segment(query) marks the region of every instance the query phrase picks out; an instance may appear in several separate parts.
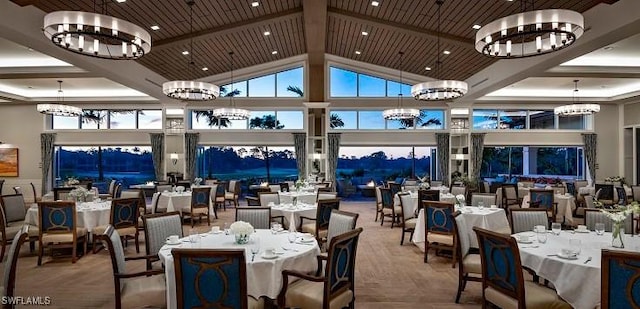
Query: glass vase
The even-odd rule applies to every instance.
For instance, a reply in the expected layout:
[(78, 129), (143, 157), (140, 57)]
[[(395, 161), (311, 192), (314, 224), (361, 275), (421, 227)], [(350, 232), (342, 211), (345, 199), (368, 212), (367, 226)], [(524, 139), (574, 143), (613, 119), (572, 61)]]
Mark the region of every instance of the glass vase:
[(624, 248), (624, 242), (623, 238), (625, 231), (624, 232), (623, 222), (613, 222), (612, 231), (612, 247), (619, 248)]
[(244, 234), (238, 233), (239, 234), (235, 234), (235, 240), (236, 244), (247, 244), (249, 240), (249, 236), (248, 234)]

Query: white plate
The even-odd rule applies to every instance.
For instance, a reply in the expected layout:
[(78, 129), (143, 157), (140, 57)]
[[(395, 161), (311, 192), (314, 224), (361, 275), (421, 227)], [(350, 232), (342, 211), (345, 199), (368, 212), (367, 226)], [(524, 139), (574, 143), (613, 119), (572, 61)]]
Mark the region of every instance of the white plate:
[(314, 238), (302, 238), (301, 237), (300, 242), (305, 243), (310, 243), (314, 241), (316, 239)]
[(526, 241), (524, 241), (517, 239), (517, 242), (521, 244), (531, 244), (534, 242), (532, 241), (534, 240), (530, 239)]
[(181, 244), (181, 242), (179, 239), (177, 242), (173, 242), (167, 241), (164, 243), (167, 245), (177, 245)]
[(274, 259), (278, 258), (278, 255), (277, 254), (269, 255), (265, 255), (263, 252), (260, 257), (264, 259)]
[(577, 260), (578, 258), (578, 256), (576, 255), (565, 255), (561, 253), (559, 253), (556, 255), (560, 258), (570, 260)]

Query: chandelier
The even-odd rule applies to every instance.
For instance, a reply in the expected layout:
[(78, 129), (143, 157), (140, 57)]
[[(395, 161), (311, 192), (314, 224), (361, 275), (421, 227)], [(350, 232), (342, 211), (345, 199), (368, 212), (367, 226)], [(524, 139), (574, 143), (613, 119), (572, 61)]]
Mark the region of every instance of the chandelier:
[[(171, 98), (188, 101), (202, 101), (215, 100), (219, 95), (219, 87), (211, 83), (195, 81), (175, 80), (163, 83), (162, 88), (164, 94)], [(193, 0), (188, 0), (185, 2), (189, 5), (190, 11), (190, 52), (189, 50), (190, 59), (187, 66), (187, 71), (193, 75), (195, 63), (193, 60), (193, 6), (196, 2)]]
[(438, 6), (438, 18), (437, 41), (437, 60), (436, 65), (437, 69), (437, 73), (439, 80), (420, 83), (412, 86), (411, 93), (416, 100), (431, 101), (452, 100), (464, 96), (468, 90), (468, 86), (466, 82), (455, 80), (444, 80), (440, 79), (441, 73), (441, 64), (440, 55), (442, 52), (440, 48), (441, 18), (441, 7), (444, 2), (443, 0), (437, 0), (436, 3)]
[(47, 14), (44, 18), (43, 32), (56, 46), (78, 54), (106, 59), (119, 60), (130, 60), (139, 59), (151, 50), (151, 36), (146, 30), (130, 22), (110, 16), (105, 15), (108, 1), (103, 1), (102, 9), (104, 14), (76, 11), (58, 11)]
[[(235, 107), (234, 97), (235, 95), (233, 89), (230, 89), (227, 96), (230, 98), (230, 103), (229, 107), (223, 107), (214, 109), (212, 113), (214, 117), (232, 120), (245, 120), (249, 118), (250, 114), (248, 110)], [(231, 69), (231, 80), (230, 87), (233, 88), (234, 82), (234, 74), (233, 76), (234, 65), (233, 58), (234, 52), (229, 52)]]
[(600, 104), (580, 104), (578, 101), (578, 85), (579, 80), (574, 80), (575, 87), (573, 91), (573, 104), (561, 106), (554, 108), (554, 114), (561, 116), (567, 116), (590, 115), (596, 113), (600, 111)]
[[(523, 12), (498, 19), (480, 28), (476, 34), (475, 44), (476, 50), (486, 56), (494, 58), (520, 58), (540, 55), (550, 53), (567, 47), (574, 43), (584, 32), (584, 19), (581, 13), (563, 9), (554, 9), (527, 11), (527, 0), (521, 0)], [(533, 9), (533, 0), (531, 4)]]
[(64, 116), (71, 117), (78, 116), (82, 115), (82, 109), (72, 106), (62, 104), (64, 101), (64, 94), (61, 87), (62, 81), (58, 79), (59, 87), (57, 94), (57, 98), (58, 104), (37, 104), (36, 108), (38, 112), (45, 114), (49, 114), (57, 116)]
[(403, 108), (402, 105), (403, 98), (402, 87), (403, 82), (402, 75), (402, 59), (404, 54), (401, 50), (399, 53), (400, 63), (400, 68), (399, 72), (400, 78), (398, 100), (398, 107), (391, 109), (387, 109), (383, 111), (383, 115), (384, 119), (389, 120), (393, 120), (414, 119), (420, 115), (420, 111), (418, 109), (408, 108)]

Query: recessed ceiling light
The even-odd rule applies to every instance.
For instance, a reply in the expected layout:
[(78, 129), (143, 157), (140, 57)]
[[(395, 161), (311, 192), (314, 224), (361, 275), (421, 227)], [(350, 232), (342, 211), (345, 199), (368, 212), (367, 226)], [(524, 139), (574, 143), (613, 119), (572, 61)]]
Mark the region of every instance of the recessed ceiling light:
[(359, 51), (355, 51), (356, 56), (357, 55), (360, 55), (362, 53)]
[(184, 55), (188, 55), (189, 53), (189, 51), (186, 51), (186, 50), (181, 53)]
[(252, 7), (258, 7), (260, 5), (258, 1), (253, 1), (251, 4)]
[(371, 1), (371, 5), (375, 7), (378, 7), (380, 3), (377, 1)]
[(277, 53), (279, 52), (275, 50), (271, 52), (273, 56), (274, 55), (279, 54)]
[(612, 46), (607, 46), (603, 48), (605, 49), (603, 50), (608, 51), (612, 50), (615, 48)]
[(481, 26), (477, 24), (476, 24), (472, 26), (473, 29), (478, 30), (482, 27)]
[(369, 33), (365, 31), (363, 31), (360, 33), (364, 36), (367, 36)]
[(126, 2), (126, 0), (116, 0), (116, 2), (121, 3)]
[(156, 31), (160, 29), (160, 27), (156, 25), (154, 25), (150, 27), (152, 30)]
[(264, 31), (263, 34), (265, 36), (269, 36), (271, 34), (270, 31)]
[(431, 69), (431, 67), (425, 67), (426, 72), (427, 71), (430, 71)]
[(447, 50), (445, 50), (444, 49), (443, 54), (447, 55), (451, 54), (451, 52)]
[(207, 67), (203, 67), (202, 70), (204, 71), (208, 71), (208, 68)]

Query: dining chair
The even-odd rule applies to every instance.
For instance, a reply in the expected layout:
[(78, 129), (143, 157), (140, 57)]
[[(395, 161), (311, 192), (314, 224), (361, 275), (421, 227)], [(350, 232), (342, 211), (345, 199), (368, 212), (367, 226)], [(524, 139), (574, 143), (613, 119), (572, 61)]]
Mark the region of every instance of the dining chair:
[(398, 192), (402, 192), (402, 188), (401, 184), (394, 182), (388, 182), (387, 184), (389, 189), (391, 190), (393, 196), (394, 195), (398, 193)]
[(632, 187), (631, 185), (632, 195), (633, 201), (640, 202), (640, 185), (633, 185)]
[(457, 262), (458, 260), (458, 288), (455, 301), (458, 304), (463, 290), (464, 291), (467, 281), (482, 282), (482, 268), (480, 254), (470, 253), (470, 245), (469, 232), (465, 221), (465, 217), (458, 211), (452, 215), (452, 221), (457, 239), (455, 251)]
[(502, 207), (507, 210), (514, 208), (519, 208), (522, 202), (521, 198), (519, 196), (517, 185), (513, 184), (501, 184), (500, 188), (502, 195)]
[(14, 186), (13, 189), (16, 195), (17, 194), (24, 194), (22, 188), (19, 186)]
[(618, 205), (626, 206), (628, 204), (628, 200), (627, 196), (626, 191), (623, 187), (615, 187), (616, 194), (618, 199)]
[[(4, 261), (4, 274), (0, 291), (2, 293), (2, 297), (11, 299), (15, 293), (15, 287), (17, 267), (18, 258), (19, 258), (20, 249), (24, 243), (29, 237), (30, 226), (26, 225), (20, 226), (20, 227), (12, 238), (11, 245), (8, 252), (8, 257), (6, 261)], [(2, 307), (6, 309), (11, 309), (15, 308), (15, 304), (6, 301)]]
[(376, 205), (376, 214), (374, 222), (377, 222), (378, 218), (383, 216), (383, 212), (382, 209), (383, 209), (381, 189), (381, 188), (377, 186), (375, 187)]
[(391, 190), (392, 189), (386, 188), (380, 188), (381, 195), (382, 199), (382, 208), (381, 227), (384, 223), (384, 218), (388, 216), (391, 220), (391, 228), (393, 228), (396, 222), (398, 217), (402, 211), (400, 205), (395, 205), (394, 199), (394, 195)]
[[(585, 209), (585, 224), (587, 227), (587, 229), (592, 231), (595, 230), (595, 223), (603, 223), (605, 227), (605, 232), (612, 232), (613, 222), (605, 213), (598, 209)], [(625, 234), (634, 234), (635, 232), (633, 228), (633, 214), (628, 214), (624, 222), (624, 226)], [(608, 210), (612, 212), (614, 210)]]
[[(449, 202), (424, 201), (423, 203), (425, 211), (425, 244), (424, 263), (428, 263), (428, 255), (430, 247), (436, 249), (436, 255), (443, 249), (453, 251), (456, 242), (454, 227), (452, 221), (452, 216), (454, 212), (454, 204)], [(453, 257), (452, 267), (455, 267), (456, 259), (455, 254)]]
[(57, 188), (53, 188), (54, 197), (54, 201), (68, 200), (68, 194), (75, 188), (67, 187), (55, 187)]
[(268, 187), (270, 192), (280, 192), (280, 189), (282, 187), (278, 184), (269, 184)]
[(290, 192), (290, 190), (289, 183), (285, 182), (281, 182), (280, 184), (279, 182), (280, 191), (283, 192)]
[[(340, 204), (340, 198), (334, 199), (321, 200), (317, 202), (316, 218), (311, 218), (304, 216), (300, 216), (300, 225), (298, 230), (304, 232), (313, 234), (320, 243), (323, 238), (326, 238), (328, 233), (328, 229), (331, 213), (334, 210), (339, 210)], [(307, 221), (313, 221), (308, 223), (304, 223), (305, 219)]]
[(271, 208), (262, 206), (260, 207), (236, 207), (235, 221), (242, 221), (250, 223), (255, 229), (270, 229), (270, 224), (272, 220), (271, 215)]
[(603, 249), (601, 252), (601, 308), (636, 308), (640, 307), (640, 294), (637, 287), (640, 276), (640, 253)]
[(38, 197), (38, 195), (34, 184), (31, 181), (30, 185), (32, 190), (33, 198), (33, 203), (37, 203), (37, 202), (41, 201), (41, 197)]
[(79, 241), (84, 242), (83, 255), (87, 254), (88, 233), (86, 228), (82, 227), (77, 227), (77, 221), (76, 206), (75, 202), (67, 201), (58, 201), (54, 202), (38, 202), (39, 230), (39, 249), (37, 265), (41, 265), (45, 245), (49, 248), (52, 254), (55, 247), (72, 247), (72, 263), (77, 262), (77, 245)]
[(182, 227), (182, 223), (179, 212), (172, 212), (153, 214), (148, 214), (143, 216), (145, 241), (145, 255), (154, 257), (147, 260), (147, 270), (152, 270), (152, 263), (159, 260), (158, 254), (162, 246), (165, 245), (167, 237), (172, 235), (176, 235), (180, 238), (184, 237)]
[(467, 187), (463, 185), (462, 186), (452, 185), (450, 188), (450, 193), (456, 196), (459, 195), (467, 196)]
[(523, 232), (533, 231), (533, 227), (538, 225), (542, 225), (548, 228), (549, 226), (549, 222), (547, 214), (545, 209), (539, 208), (521, 208), (517, 209), (512, 209), (511, 214), (509, 218), (510, 220), (511, 230), (512, 234)]
[(401, 235), (401, 240), (400, 244), (403, 245), (404, 239), (406, 233), (410, 233), (410, 239), (412, 238), (414, 233), (417, 221), (414, 210), (413, 200), (410, 193), (399, 193), (398, 195), (400, 202), (400, 206), (402, 210), (400, 225), (402, 230)]
[(226, 189), (224, 184), (222, 183), (218, 183), (211, 186), (211, 197), (213, 204), (214, 214), (216, 219), (218, 218), (217, 213), (217, 208), (221, 208), (226, 211), (226, 206), (225, 199)]
[(316, 202), (321, 201), (319, 200), (333, 199), (337, 198), (338, 193), (337, 192), (327, 191), (318, 191), (316, 197)]
[(241, 193), (240, 181), (236, 180), (230, 180), (229, 182), (229, 186), (227, 192), (225, 192), (225, 202), (233, 202), (233, 203), (235, 207), (239, 206), (238, 200)]
[(572, 196), (576, 197), (578, 193), (577, 189), (576, 188), (576, 184), (573, 182), (563, 182), (564, 185), (566, 190), (566, 193), (568, 193)]
[[(1, 243), (2, 247), (0, 254), (0, 262), (4, 257), (7, 244), (10, 244), (15, 234), (19, 232), (21, 228), (25, 223), (26, 210), (23, 195), (19, 194), (13, 194), (11, 195), (4, 195), (0, 196), (0, 214), (3, 218), (0, 218), (0, 232), (2, 235)], [(35, 249), (35, 243), (38, 239), (39, 235), (38, 226), (31, 226), (28, 232), (29, 236), (30, 249), (33, 253)]]
[(321, 186), (323, 187), (316, 187), (316, 190), (318, 193), (323, 192), (332, 192), (332, 188), (331, 187), (327, 187)]
[(606, 205), (610, 205), (614, 204), (614, 188), (613, 184), (605, 184), (597, 183), (594, 185), (594, 189), (596, 193), (595, 195), (597, 199), (601, 202)]
[(325, 242), (327, 245), (330, 244), (332, 239), (337, 236), (353, 230), (356, 228), (357, 220), (360, 214), (338, 210), (332, 210), (329, 221), (327, 236)]
[[(227, 249), (223, 250), (207, 249), (174, 249), (172, 253), (175, 265), (177, 309), (204, 308), (220, 308), (241, 309), (256, 308), (260, 307), (260, 302), (249, 296), (247, 292), (247, 286), (246, 263), (243, 249)], [(209, 270), (204, 273), (203, 269)]]
[(182, 212), (183, 220), (187, 215), (190, 219), (192, 229), (194, 226), (196, 216), (201, 223), (202, 217), (207, 217), (207, 225), (210, 226), (210, 195), (211, 187), (194, 187), (191, 192), (191, 201), (189, 210), (183, 210)]
[[(306, 308), (354, 308), (355, 294), (355, 266), (357, 249), (359, 237), (363, 229), (361, 227), (352, 231), (341, 234), (331, 239), (327, 256), (318, 255), (318, 273), (322, 273), (323, 261), (327, 261), (323, 276), (316, 276), (293, 270), (282, 270), (282, 287), (278, 296), (277, 301), (279, 308), (291, 307)], [(289, 277), (295, 277), (301, 280), (290, 282)]]
[(173, 186), (171, 185), (156, 185), (155, 188), (156, 192), (160, 192), (161, 193), (166, 191), (169, 192), (172, 190)]
[(486, 181), (482, 181), (482, 188), (484, 193), (494, 193), (496, 192), (491, 192), (491, 188), (490, 183)]
[[(117, 229), (118, 233), (126, 245), (129, 239), (134, 239), (136, 247), (136, 252), (139, 253), (139, 236), (140, 230), (138, 227), (139, 209), (139, 198), (135, 197), (133, 198), (119, 198), (111, 200), (111, 203), (109, 225), (110, 225)], [(107, 227), (107, 225), (95, 227), (92, 232), (93, 238), (92, 244), (94, 254), (99, 251), (98, 244), (99, 236), (103, 234)]]
[(260, 192), (258, 193), (259, 205), (262, 206), (269, 206), (270, 203), (273, 203), (275, 205), (279, 205), (280, 203), (279, 193), (277, 192)]
[(436, 180), (432, 180), (430, 183), (431, 187), (439, 187), (443, 186), (443, 182), (441, 181)]
[[(108, 188), (107, 193), (100, 193), (98, 196), (102, 199), (112, 198), (113, 197), (117, 181), (114, 179), (112, 179), (109, 184)], [(56, 200), (58, 200), (57, 197)], [(54, 192), (55, 194), (55, 191)]]
[(519, 250), (516, 240), (510, 236), (497, 233), (477, 227), (474, 228), (478, 241), (481, 256), (482, 274), (483, 308), (490, 304), (502, 308), (516, 308), (520, 309), (531, 308), (545, 308), (568, 309), (573, 308), (558, 296), (555, 291), (533, 282), (524, 280)]
[(554, 190), (538, 189), (531, 189), (530, 192), (529, 208), (541, 208), (546, 210), (550, 222), (556, 222), (557, 206), (557, 202), (554, 201)]
[(123, 247), (118, 232), (113, 226), (109, 225), (99, 239), (106, 244), (111, 257), (115, 290), (115, 309), (122, 309), (149, 307), (162, 308), (166, 307), (166, 282), (164, 274), (164, 270), (150, 270), (132, 273), (126, 273), (126, 261), (135, 260), (148, 260), (152, 257), (146, 256), (125, 257)]
[(497, 198), (496, 194), (492, 193), (472, 193), (471, 198), (471, 205), (477, 207), (481, 201), (482, 203), (483, 201), (484, 206), (488, 207), (492, 205), (497, 205)]
[(159, 200), (161, 193), (162, 192), (154, 192), (151, 201), (151, 203), (146, 206), (147, 209), (151, 208), (152, 209), (151, 214), (159, 212), (158, 205)]

